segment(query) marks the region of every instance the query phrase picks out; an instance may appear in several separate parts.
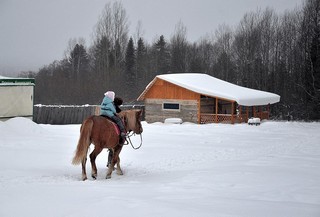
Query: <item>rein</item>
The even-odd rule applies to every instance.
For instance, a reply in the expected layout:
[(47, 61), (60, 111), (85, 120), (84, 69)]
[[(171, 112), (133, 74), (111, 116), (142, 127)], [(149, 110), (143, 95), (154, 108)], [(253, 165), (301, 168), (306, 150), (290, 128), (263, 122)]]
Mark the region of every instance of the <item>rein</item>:
[[(137, 135), (132, 131), (128, 133), (127, 132), (126, 139), (126, 143), (127, 141), (126, 145), (128, 145), (130, 142), (131, 147), (135, 150), (140, 149), (142, 145), (142, 136), (140, 133), (140, 141), (141, 141), (139, 145), (140, 146), (135, 147), (132, 142), (130, 138), (131, 137)], [(128, 122), (127, 118), (125, 118), (125, 115), (122, 119), (123, 122), (125, 126), (129, 123)], [(129, 139), (129, 143), (128, 141)]]
[[(128, 132), (127, 138), (128, 140), (125, 140), (129, 143), (126, 144), (129, 144), (130, 142), (130, 144), (134, 150), (136, 150), (140, 148), (141, 148), (142, 144), (142, 134), (140, 134), (140, 139), (141, 141), (139, 146), (135, 147), (132, 142), (130, 138), (131, 137), (137, 134), (134, 134), (136, 133), (131, 132), (129, 134)], [(129, 142), (127, 141), (129, 140)]]

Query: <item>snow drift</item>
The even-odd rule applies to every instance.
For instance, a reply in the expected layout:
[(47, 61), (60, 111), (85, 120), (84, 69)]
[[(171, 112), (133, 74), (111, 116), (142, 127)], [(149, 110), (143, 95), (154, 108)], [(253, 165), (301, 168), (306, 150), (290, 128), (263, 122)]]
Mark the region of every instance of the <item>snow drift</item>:
[[(118, 176), (114, 173), (110, 180), (105, 180), (107, 156), (107, 152), (103, 151), (97, 158), (98, 180), (81, 181), (81, 168), (70, 164), (78, 139), (80, 125), (38, 125), (25, 118), (16, 118), (0, 123), (0, 217), (13, 216), (84, 216), (193, 216), (246, 217), (250, 216), (267, 217), (271, 216), (276, 217), (315, 217), (320, 216), (320, 134), (320, 123), (276, 122), (262, 122), (260, 126), (250, 126), (246, 124), (227, 125), (219, 124), (198, 125), (192, 124), (148, 124), (144, 122), (143, 145), (137, 152), (129, 146), (124, 147), (120, 156), (124, 176)], [(88, 172), (92, 170), (87, 162)], [(133, 142), (139, 142), (137, 137)]]

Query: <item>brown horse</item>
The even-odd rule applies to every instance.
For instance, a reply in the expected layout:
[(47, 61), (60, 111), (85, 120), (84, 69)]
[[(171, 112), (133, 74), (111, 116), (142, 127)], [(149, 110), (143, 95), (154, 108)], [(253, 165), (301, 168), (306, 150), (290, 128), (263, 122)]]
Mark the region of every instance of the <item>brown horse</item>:
[[(80, 129), (80, 136), (73, 160), (72, 159), (72, 164), (77, 165), (82, 163), (82, 181), (87, 179), (86, 171), (86, 167), (87, 155), (90, 144), (95, 145), (94, 149), (90, 155), (90, 160), (92, 168), (92, 176), (95, 180), (97, 176), (97, 170), (95, 160), (99, 153), (105, 148), (111, 149), (113, 153), (111, 163), (108, 169), (106, 178), (109, 179), (114, 168), (115, 164), (117, 164), (117, 174), (124, 175), (120, 167), (120, 160), (119, 155), (122, 149), (123, 144), (119, 144), (119, 136), (112, 122), (106, 118), (101, 116), (91, 116), (86, 119), (83, 122)], [(125, 128), (128, 133), (132, 131), (137, 134), (141, 134), (143, 130), (140, 120), (141, 110), (129, 110), (125, 111), (122, 111), (119, 115), (124, 121)]]

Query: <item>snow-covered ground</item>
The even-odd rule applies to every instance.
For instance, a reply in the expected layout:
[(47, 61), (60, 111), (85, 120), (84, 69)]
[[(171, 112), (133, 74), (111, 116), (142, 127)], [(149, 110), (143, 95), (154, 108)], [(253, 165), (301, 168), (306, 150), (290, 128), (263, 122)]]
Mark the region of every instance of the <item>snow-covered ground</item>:
[[(81, 166), (72, 166), (71, 162), (78, 139), (80, 125), (38, 125), (27, 119), (16, 118), (0, 123), (0, 217), (25, 217), (44, 216), (48, 217), (127, 216), (133, 217), (142, 216), (226, 217), (320, 217), (320, 123), (278, 122), (267, 121), (258, 126), (250, 126), (246, 124), (225, 125), (221, 124), (196, 125), (192, 124), (148, 124), (144, 122), (143, 145), (141, 149), (135, 151), (129, 146), (125, 146), (120, 156), (124, 175), (119, 177), (114, 171), (111, 179), (105, 180), (106, 170), (107, 152), (103, 151), (97, 158), (98, 179), (94, 180), (89, 176), (88, 181), (81, 181)], [(137, 146), (140, 138), (134, 137), (134, 142)], [(88, 174), (92, 172), (87, 162)]]

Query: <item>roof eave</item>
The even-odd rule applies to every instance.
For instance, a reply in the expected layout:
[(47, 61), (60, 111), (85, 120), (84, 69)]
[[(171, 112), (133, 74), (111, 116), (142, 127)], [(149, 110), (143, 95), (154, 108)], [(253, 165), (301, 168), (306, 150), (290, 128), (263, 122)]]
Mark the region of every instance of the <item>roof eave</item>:
[(151, 88), (158, 78), (156, 76), (146, 87), (145, 89), (140, 95), (137, 99), (137, 101), (141, 101), (145, 99), (145, 96), (146, 94)]

